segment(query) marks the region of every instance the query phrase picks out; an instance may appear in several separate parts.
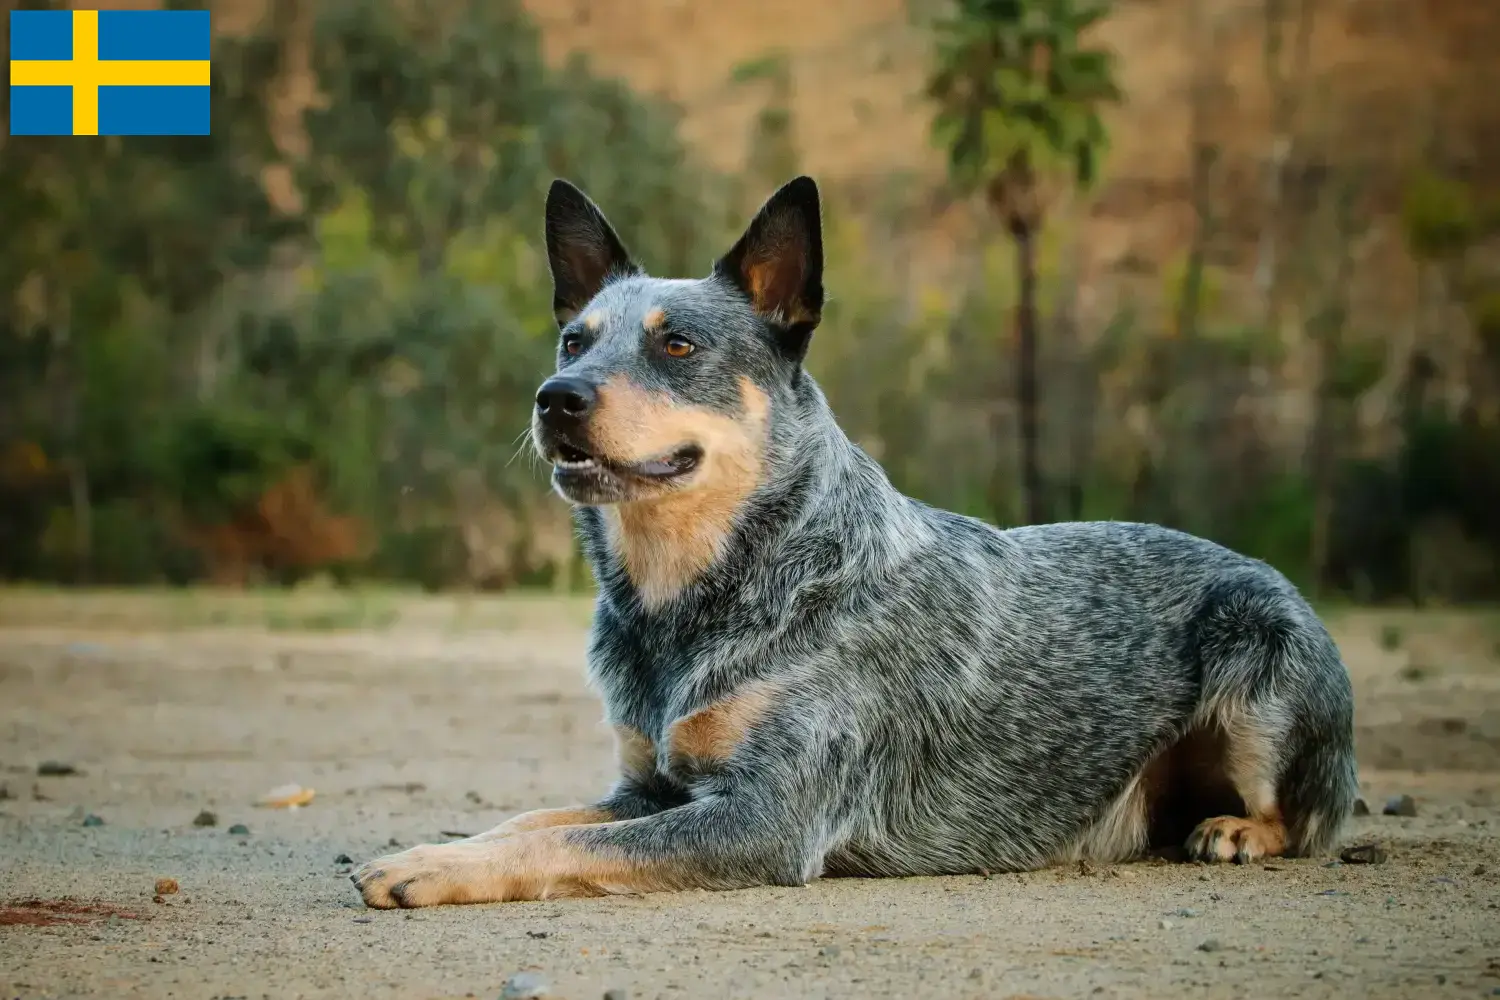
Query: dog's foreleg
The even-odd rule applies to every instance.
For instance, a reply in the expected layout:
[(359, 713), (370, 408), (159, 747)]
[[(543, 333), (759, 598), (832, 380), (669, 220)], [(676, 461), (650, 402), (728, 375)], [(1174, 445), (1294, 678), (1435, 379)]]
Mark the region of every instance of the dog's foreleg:
[(519, 814), (491, 829), (458, 842), (463, 843), (478, 843), (496, 840), (521, 833), (565, 825), (592, 825), (611, 821), (617, 818), (611, 811), (602, 805), (578, 805), (566, 807), (538, 809)]
[(364, 864), (351, 878), (369, 907), (388, 908), (638, 893), (694, 888), (730, 889), (762, 884), (800, 884), (816, 874), (819, 865), (808, 838), (801, 835), (786, 801), (763, 795), (720, 794), (707, 797), (642, 818), (528, 830), (493, 839), (420, 846)]
[(615, 726), (616, 758), (621, 773), (615, 787), (604, 800), (593, 804), (532, 810), (515, 816), (495, 827), (457, 843), (477, 843), (495, 840), (525, 832), (566, 825), (591, 825), (646, 816), (685, 801), (685, 794), (668, 794), (655, 773), (656, 749), (651, 740), (639, 731), (625, 726)]

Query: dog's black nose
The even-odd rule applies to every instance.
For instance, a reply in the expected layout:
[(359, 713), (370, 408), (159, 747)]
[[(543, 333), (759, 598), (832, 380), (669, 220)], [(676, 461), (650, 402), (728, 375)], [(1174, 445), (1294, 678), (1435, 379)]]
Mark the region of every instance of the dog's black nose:
[(548, 379), (540, 388), (536, 397), (536, 407), (538, 415), (543, 421), (550, 423), (575, 423), (583, 420), (591, 413), (597, 402), (597, 392), (591, 384), (581, 379), (561, 376)]

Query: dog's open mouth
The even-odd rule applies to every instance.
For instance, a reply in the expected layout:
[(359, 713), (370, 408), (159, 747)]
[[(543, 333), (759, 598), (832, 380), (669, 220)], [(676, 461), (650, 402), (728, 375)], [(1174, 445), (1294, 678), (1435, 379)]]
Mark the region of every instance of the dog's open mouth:
[(553, 461), (555, 471), (564, 476), (612, 473), (618, 476), (652, 480), (665, 480), (685, 475), (696, 469), (703, 456), (702, 449), (696, 445), (683, 445), (660, 456), (633, 463), (619, 463), (602, 460), (572, 444), (558, 443)]

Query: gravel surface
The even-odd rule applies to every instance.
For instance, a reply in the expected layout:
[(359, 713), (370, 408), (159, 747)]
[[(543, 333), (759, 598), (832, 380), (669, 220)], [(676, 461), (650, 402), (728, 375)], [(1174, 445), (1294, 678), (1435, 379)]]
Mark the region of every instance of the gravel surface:
[[(611, 742), (581, 675), (584, 609), (532, 607), (508, 628), (470, 628), (417, 601), (381, 631), (311, 632), (249, 627), (156, 627), (138, 610), (112, 617), (80, 598), (54, 601), (49, 615), (12, 615), (0, 600), (0, 840), (0, 997), (495, 997), (529, 973), (557, 998), (825, 997), (1477, 997), (1500, 991), (1500, 636), (1494, 616), (1403, 615), (1395, 645), (1391, 613), (1337, 614), (1332, 623), (1356, 679), (1364, 799), (1382, 806), (1351, 822), (1346, 864), (1334, 857), (1221, 868), (1156, 862), (953, 878), (821, 881), (806, 887), (379, 912), (364, 909), (348, 879), (349, 866), (402, 846), (485, 829), (519, 810), (584, 801), (609, 781)], [(294, 783), (317, 793), (301, 808), (257, 807), (267, 790)], [(1413, 806), (1384, 816), (1384, 803), (1405, 795)]]

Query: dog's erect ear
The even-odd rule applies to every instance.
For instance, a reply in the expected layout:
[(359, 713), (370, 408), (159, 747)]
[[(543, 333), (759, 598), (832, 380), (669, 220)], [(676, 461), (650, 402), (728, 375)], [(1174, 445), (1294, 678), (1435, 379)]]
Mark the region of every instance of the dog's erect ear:
[(555, 179), (550, 187), (545, 207), (545, 233), (549, 262), (554, 284), (554, 313), (560, 326), (565, 325), (594, 297), (611, 277), (636, 273), (639, 269), (599, 208), (579, 189), (565, 180)]
[(715, 264), (715, 272), (725, 278), (749, 298), (755, 311), (771, 325), (781, 345), (799, 363), (805, 354), (810, 336), (820, 320), (824, 297), (822, 282), (823, 258), (818, 188), (812, 178), (802, 175), (787, 183), (767, 200), (733, 248)]

